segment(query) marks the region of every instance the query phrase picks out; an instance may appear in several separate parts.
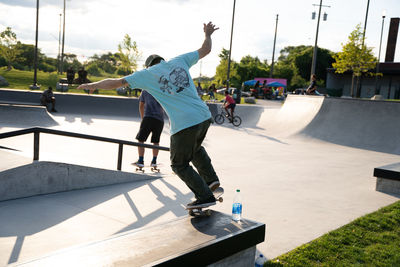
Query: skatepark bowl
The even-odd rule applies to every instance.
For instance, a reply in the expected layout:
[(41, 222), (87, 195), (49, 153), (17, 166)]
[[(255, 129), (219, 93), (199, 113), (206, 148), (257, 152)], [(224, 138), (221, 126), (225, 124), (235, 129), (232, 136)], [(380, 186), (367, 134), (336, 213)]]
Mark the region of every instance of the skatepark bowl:
[[(209, 218), (191, 218), (183, 207), (195, 198), (186, 186), (172, 171), (169, 165), (169, 151), (159, 152), (160, 174), (145, 169), (145, 173), (137, 173), (131, 163), (137, 160), (137, 149), (134, 142), (140, 123), (137, 98), (111, 97), (56, 93), (58, 113), (50, 113), (43, 107), (31, 105), (39, 100), (39, 93), (26, 91), (0, 89), (0, 97), (0, 266), (9, 264), (35, 266), (34, 260), (49, 255), (65, 255), (52, 260), (68, 260), (67, 255), (75, 255), (88, 244), (98, 244), (91, 251), (106, 262), (106, 258), (120, 249), (123, 238), (134, 232), (143, 257), (152, 257), (151, 253), (143, 248), (154, 244), (155, 240), (141, 239), (140, 231), (156, 231), (167, 238), (189, 243), (186, 235), (195, 236), (198, 242), (221, 237), (223, 232), (206, 228), (207, 222), (217, 218), (227, 223), (236, 189), (240, 189), (243, 200), (243, 224), (226, 226), (223, 234), (231, 235), (246, 226), (261, 229), (265, 224), (265, 241), (257, 244), (257, 252), (271, 259), (344, 225), (359, 217), (399, 200), (399, 195), (375, 191), (374, 167), (398, 163), (400, 159), (400, 103), (383, 101), (291, 95), (284, 102), (268, 101), (263, 105), (237, 105), (236, 113), (242, 118), (242, 125), (236, 128), (230, 124), (212, 125), (203, 144), (209, 155), (225, 190), (224, 201), (211, 208), (217, 213)], [(169, 149), (169, 124), (166, 120), (160, 144), (165, 151)], [(208, 105), (213, 115), (218, 112), (219, 104), (213, 103)], [(8, 133), (21, 130), (33, 132), (14, 136)], [(145, 164), (151, 160), (151, 149), (146, 149)], [(169, 247), (175, 248), (183, 244), (176, 242), (175, 246), (165, 242), (163, 250)], [(72, 135), (97, 137), (93, 139), (78, 138)], [(233, 248), (241, 242), (236, 241), (229, 245)], [(109, 139), (117, 142), (106, 142), (100, 139)], [(100, 249), (105, 243), (108, 250)], [(35, 138), (35, 130), (41, 134)]]

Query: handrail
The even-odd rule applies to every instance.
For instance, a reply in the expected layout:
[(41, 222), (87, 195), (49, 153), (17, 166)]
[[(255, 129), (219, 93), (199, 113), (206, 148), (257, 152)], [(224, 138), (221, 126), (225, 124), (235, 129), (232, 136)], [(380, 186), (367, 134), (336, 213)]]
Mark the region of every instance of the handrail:
[(170, 150), (168, 147), (158, 146), (123, 140), (104, 137), (91, 135), (72, 132), (58, 130), (38, 127), (24, 129), (8, 132), (0, 133), (0, 139), (2, 139), (21, 135), (34, 133), (34, 153), (33, 160), (39, 160), (39, 141), (40, 133), (52, 134), (70, 137), (79, 138), (98, 141), (105, 142), (114, 143), (119, 145), (118, 154), (117, 170), (121, 170), (122, 164), (122, 159), (123, 145), (127, 145), (148, 148), (156, 149), (166, 151)]

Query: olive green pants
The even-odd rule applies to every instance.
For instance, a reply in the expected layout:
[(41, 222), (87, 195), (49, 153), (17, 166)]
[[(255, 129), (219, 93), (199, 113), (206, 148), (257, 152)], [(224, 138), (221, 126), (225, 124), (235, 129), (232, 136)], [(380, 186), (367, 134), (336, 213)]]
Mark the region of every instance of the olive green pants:
[[(170, 141), (170, 157), (172, 170), (182, 179), (195, 195), (196, 199), (205, 200), (209, 198), (213, 195), (207, 184), (209, 184), (219, 180), (212, 165), (211, 160), (208, 155), (202, 144), (208, 129), (211, 123), (211, 119), (185, 129), (171, 136)], [(197, 169), (197, 173), (189, 163), (192, 162), (193, 166)]]

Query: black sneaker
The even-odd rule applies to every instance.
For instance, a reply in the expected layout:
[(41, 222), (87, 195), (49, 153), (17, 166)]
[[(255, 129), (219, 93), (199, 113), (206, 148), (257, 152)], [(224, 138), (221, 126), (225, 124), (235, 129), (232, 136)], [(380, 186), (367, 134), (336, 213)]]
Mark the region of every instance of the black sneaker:
[(219, 181), (215, 181), (208, 184), (208, 185), (211, 191), (214, 192), (219, 186), (220, 188), (220, 183)]
[(216, 205), (216, 200), (214, 196), (211, 197), (203, 201), (199, 200), (196, 200), (188, 204), (187, 205), (188, 208), (201, 208), (210, 206), (215, 205)]

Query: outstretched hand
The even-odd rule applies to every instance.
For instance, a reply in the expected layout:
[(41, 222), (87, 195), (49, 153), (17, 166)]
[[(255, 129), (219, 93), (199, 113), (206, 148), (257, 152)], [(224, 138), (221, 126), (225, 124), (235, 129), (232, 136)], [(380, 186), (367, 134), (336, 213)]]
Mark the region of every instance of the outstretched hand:
[(86, 83), (84, 84), (82, 84), (77, 87), (77, 89), (86, 90), (88, 90), (89, 95), (90, 94), (94, 92), (95, 90), (90, 84)]
[(219, 28), (215, 26), (215, 25), (211, 23), (213, 22), (209, 22), (208, 24), (203, 23), (203, 28), (206, 35), (206, 36), (210, 36), (212, 35), (214, 31), (218, 30)]

